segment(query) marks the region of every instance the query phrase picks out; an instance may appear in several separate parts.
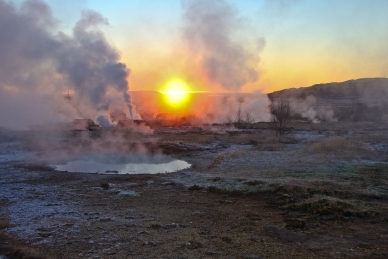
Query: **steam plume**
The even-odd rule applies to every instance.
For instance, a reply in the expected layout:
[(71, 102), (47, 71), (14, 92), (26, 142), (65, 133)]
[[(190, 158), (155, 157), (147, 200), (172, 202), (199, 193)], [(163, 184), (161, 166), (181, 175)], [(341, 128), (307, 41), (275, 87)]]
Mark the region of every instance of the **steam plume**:
[[(131, 72), (126, 65), (118, 61), (120, 57), (116, 50), (111, 47), (97, 26), (109, 24), (107, 20), (99, 14), (90, 10), (85, 10), (70, 36), (56, 30), (56, 21), (52, 16), (50, 7), (40, 0), (31, 0), (24, 2), (19, 9), (7, 1), (0, 0), (0, 65), (0, 107), (2, 111), (0, 119), (1, 126), (18, 127), (28, 126), (15, 117), (18, 112), (36, 123), (63, 120), (80, 116), (77, 110), (82, 110), (84, 116), (95, 117), (102, 111), (107, 111), (112, 106), (126, 106), (132, 117), (132, 106), (128, 88), (127, 78)], [(72, 91), (71, 106), (62, 98), (63, 92)]]
[(183, 34), (190, 47), (193, 52), (200, 60), (202, 68), (210, 79), (228, 90), (239, 90), (245, 83), (258, 81), (259, 75), (257, 67), (259, 60), (258, 53), (262, 50), (265, 44), (264, 39), (260, 38), (256, 39), (256, 50), (252, 51), (233, 40), (233, 32), (237, 30), (242, 24), (237, 15), (237, 11), (224, 0), (216, 0), (212, 1), (204, 0), (183, 0), (182, 4), (185, 11), (184, 16), (184, 20), (185, 24)]

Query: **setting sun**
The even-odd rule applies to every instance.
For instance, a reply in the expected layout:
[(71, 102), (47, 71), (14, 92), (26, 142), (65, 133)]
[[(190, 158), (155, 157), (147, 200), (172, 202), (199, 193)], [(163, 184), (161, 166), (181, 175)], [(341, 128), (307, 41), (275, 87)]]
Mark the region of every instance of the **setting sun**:
[(166, 96), (166, 98), (169, 104), (173, 106), (177, 106), (187, 101), (188, 97), (189, 90), (188, 87), (185, 82), (178, 80), (174, 80), (168, 82), (164, 90), (160, 91)]

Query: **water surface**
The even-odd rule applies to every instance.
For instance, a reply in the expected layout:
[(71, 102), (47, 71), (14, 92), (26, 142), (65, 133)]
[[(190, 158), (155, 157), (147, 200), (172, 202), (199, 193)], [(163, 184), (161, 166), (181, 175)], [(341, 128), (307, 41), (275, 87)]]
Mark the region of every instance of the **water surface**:
[(114, 155), (111, 154), (107, 155), (98, 155), (83, 157), (78, 159), (55, 165), (53, 165), (57, 171), (61, 171), (104, 174), (148, 174), (169, 173), (178, 171), (189, 168), (191, 165), (185, 161), (173, 159), (168, 157), (160, 156), (147, 157), (143, 156), (130, 156), (126, 157), (121, 155)]

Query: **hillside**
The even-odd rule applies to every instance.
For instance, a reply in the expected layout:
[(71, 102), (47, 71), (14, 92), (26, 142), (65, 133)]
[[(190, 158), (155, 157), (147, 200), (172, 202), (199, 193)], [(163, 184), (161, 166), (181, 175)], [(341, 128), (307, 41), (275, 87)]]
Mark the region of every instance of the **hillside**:
[(296, 116), (302, 119), (306, 119), (311, 121), (326, 120), (353, 121), (386, 121), (388, 118), (386, 114), (388, 110), (388, 78), (366, 78), (325, 84), (319, 84), (308, 87), (286, 89), (268, 94), (269, 98), (273, 101), (283, 99), (287, 99), (292, 103)]

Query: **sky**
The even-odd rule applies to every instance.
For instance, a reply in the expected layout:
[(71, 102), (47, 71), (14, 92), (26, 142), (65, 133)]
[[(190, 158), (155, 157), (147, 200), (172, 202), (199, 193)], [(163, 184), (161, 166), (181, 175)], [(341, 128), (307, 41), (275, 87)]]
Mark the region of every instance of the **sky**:
[[(286, 88), (301, 87), (320, 83), (337, 82), (366, 77), (388, 77), (388, 14), (388, 1), (380, 0), (229, 0), (222, 1), (136, 0), (117, 0), (113, 1), (97, 0), (46, 0), (58, 22), (58, 29), (70, 34), (84, 9), (94, 10), (107, 19), (109, 24), (99, 27), (109, 42), (120, 53), (120, 59), (131, 71), (128, 78), (130, 90), (161, 90), (167, 82), (177, 78), (188, 83), (193, 91), (233, 91), (252, 92), (257, 91), (270, 92)], [(220, 21), (213, 22), (206, 20), (209, 14), (219, 15)], [(23, 1), (15, 0), (16, 6)], [(194, 8), (192, 2), (199, 2)], [(208, 25), (213, 28), (203, 28)]]
[[(152, 90), (173, 97), (184, 89), (189, 92), (208, 91), (208, 99), (180, 105), (174, 105), (173, 109), (214, 122), (223, 121), (241, 108), (256, 115), (255, 121), (264, 121), (269, 118), (267, 93), (282, 89), (309, 86), (320, 83), (339, 82), (359, 78), (388, 77), (388, 14), (388, 1), (381, 0), (164, 0), (0, 0), (0, 127), (25, 128), (30, 125), (71, 121), (77, 118), (92, 119), (100, 125), (112, 124), (111, 112), (118, 110), (124, 112), (128, 118), (140, 119), (148, 108), (157, 105), (147, 98), (143, 99), (131, 91)], [(234, 93), (231, 98), (214, 101), (222, 92), (237, 93), (253, 93), (249, 99)]]

